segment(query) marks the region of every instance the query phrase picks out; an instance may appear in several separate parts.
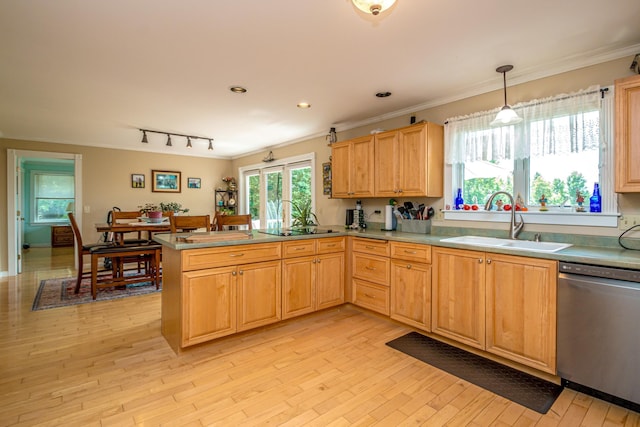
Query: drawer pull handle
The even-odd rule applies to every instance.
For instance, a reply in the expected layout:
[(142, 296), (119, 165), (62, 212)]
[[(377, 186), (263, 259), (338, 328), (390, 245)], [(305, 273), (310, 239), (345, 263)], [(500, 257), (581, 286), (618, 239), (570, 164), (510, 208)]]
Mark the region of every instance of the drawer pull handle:
[(233, 253), (228, 255), (231, 257), (239, 257), (244, 256), (244, 253), (241, 253), (237, 254)]
[(303, 247), (296, 247), (294, 250), (298, 251), (306, 249)]
[(365, 246), (366, 249), (370, 249), (372, 250), (376, 248), (374, 246), (370, 246), (369, 245)]
[(372, 271), (376, 270), (376, 268), (374, 267), (370, 267), (369, 266), (365, 267), (366, 269)]
[(410, 254), (414, 254), (418, 253), (416, 251), (404, 250), (405, 253)]
[(334, 244), (328, 244), (327, 247), (335, 247), (336, 246), (335, 242)]
[(367, 298), (375, 299), (375, 296), (367, 293), (364, 293), (364, 296), (369, 297)]

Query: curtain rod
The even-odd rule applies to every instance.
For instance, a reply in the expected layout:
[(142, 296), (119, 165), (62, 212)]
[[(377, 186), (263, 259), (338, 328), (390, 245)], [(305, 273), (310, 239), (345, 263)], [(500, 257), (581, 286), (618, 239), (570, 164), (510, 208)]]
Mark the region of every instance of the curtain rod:
[[(601, 95), (601, 99), (605, 98), (604, 97), (605, 93), (609, 91), (608, 87), (595, 90), (579, 93), (570, 94), (562, 97), (544, 100), (542, 101), (533, 101), (512, 107), (514, 110), (519, 109), (526, 107), (540, 105), (552, 102), (564, 100), (579, 96), (595, 94), (599, 91)], [(472, 112), (472, 117), (465, 117), (458, 119), (454, 119), (448, 120), (444, 122), (445, 125), (449, 123), (449, 121), (462, 121), (492, 115), (496, 112), (492, 111), (490, 112), (482, 113), (478, 113), (474, 116)]]

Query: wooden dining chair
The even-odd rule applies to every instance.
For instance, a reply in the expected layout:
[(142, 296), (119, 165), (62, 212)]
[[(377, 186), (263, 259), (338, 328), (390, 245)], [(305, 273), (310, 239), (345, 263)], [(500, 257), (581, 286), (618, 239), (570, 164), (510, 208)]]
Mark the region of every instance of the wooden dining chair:
[(84, 277), (90, 277), (91, 272), (84, 273), (84, 255), (90, 255), (92, 249), (105, 248), (111, 247), (116, 244), (113, 242), (104, 242), (92, 244), (84, 244), (82, 238), (77, 222), (73, 213), (68, 213), (68, 216), (77, 247), (77, 275), (76, 284), (74, 292), (79, 293), (81, 282)]
[[(122, 211), (114, 207), (111, 213), (111, 219), (113, 224), (132, 222), (137, 221), (141, 214), (139, 211)], [(143, 239), (141, 230), (136, 232), (130, 232), (133, 233), (137, 233), (137, 238), (133, 238), (125, 239), (124, 236), (125, 233), (119, 233), (119, 235), (113, 238), (117, 237), (123, 239), (123, 240), (117, 243), (132, 244), (141, 244), (146, 243), (150, 239)]]
[(233, 229), (241, 229), (238, 227), (242, 227), (246, 226), (246, 229), (250, 231), (252, 230), (252, 218), (250, 214), (242, 215), (224, 215), (216, 214), (214, 221), (214, 229), (218, 231)]
[(181, 215), (178, 216), (174, 215), (170, 216), (171, 233), (183, 232), (192, 231), (199, 229), (204, 229), (207, 231), (211, 231), (210, 215), (192, 215), (194, 216)]

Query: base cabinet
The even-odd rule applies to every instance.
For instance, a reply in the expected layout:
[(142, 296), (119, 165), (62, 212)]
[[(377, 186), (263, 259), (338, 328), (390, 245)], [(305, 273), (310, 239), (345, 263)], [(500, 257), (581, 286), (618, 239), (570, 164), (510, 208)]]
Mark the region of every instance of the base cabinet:
[(243, 265), (238, 267), (237, 275), (238, 303), (238, 319), (237, 332), (277, 322), (281, 319), (281, 260)]
[(303, 240), (283, 243), (283, 250), (285, 258), (282, 263), (283, 280), (282, 313), (283, 320), (344, 303), (344, 263), (345, 237), (312, 240)]
[(391, 242), (391, 280), (390, 289), (391, 293), (390, 306), (390, 317), (394, 319), (426, 331), (431, 331), (431, 277), (432, 273), (431, 266), (431, 247), (427, 245), (419, 245)]
[(388, 316), (390, 312), (390, 292), (389, 288), (390, 274), (389, 243), (385, 241), (361, 238), (353, 238), (351, 242), (352, 255), (351, 259), (352, 273), (352, 294), (351, 299), (353, 304), (375, 311)]
[(434, 332), (468, 345), (552, 374), (556, 374), (556, 308), (557, 262), (550, 260), (444, 248), (433, 248), (433, 284), (432, 328)]

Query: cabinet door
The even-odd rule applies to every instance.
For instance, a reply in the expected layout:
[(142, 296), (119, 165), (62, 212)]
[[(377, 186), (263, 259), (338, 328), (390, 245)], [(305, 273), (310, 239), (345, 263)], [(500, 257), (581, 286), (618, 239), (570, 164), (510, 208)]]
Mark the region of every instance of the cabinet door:
[(427, 264), (415, 263), (393, 259), (391, 262), (391, 288), (390, 317), (401, 322), (429, 331), (431, 330), (431, 266)]
[(477, 348), (484, 349), (485, 345), (485, 272), (484, 253), (480, 252), (433, 247), (432, 255), (432, 331), (444, 336)]
[(350, 177), (350, 197), (374, 197), (374, 191), (374, 163), (374, 136), (365, 136), (367, 137), (358, 138), (351, 141), (352, 147), (352, 155), (350, 164), (348, 166), (351, 172)]
[(332, 157), (331, 161), (332, 165), (331, 177), (332, 181), (332, 196), (338, 198), (346, 198), (350, 197), (350, 190), (349, 185), (350, 181), (351, 149), (351, 145), (349, 141), (344, 141), (344, 142), (332, 144)]
[(392, 197), (397, 196), (400, 189), (398, 175), (398, 171), (402, 169), (401, 160), (399, 157), (400, 148), (398, 142), (398, 137), (399, 133), (395, 131), (375, 134), (375, 191), (376, 197)]
[(640, 76), (633, 76), (615, 81), (615, 100), (616, 104), (615, 119), (616, 176), (615, 183), (616, 192), (640, 192)]
[(400, 158), (398, 162), (401, 166), (399, 171), (398, 186), (400, 190), (400, 195), (404, 197), (415, 196), (427, 196), (427, 181), (426, 146), (426, 126), (420, 126), (407, 128), (399, 130), (400, 152)]
[(556, 374), (556, 300), (557, 266), (556, 261), (492, 254), (487, 254), (486, 279), (487, 300), (486, 305), (487, 351), (549, 373)]
[(183, 286), (182, 290), (183, 306), (183, 315), (182, 347), (210, 340), (219, 337), (235, 333), (236, 329), (236, 269), (234, 266), (188, 272), (182, 274)]
[(344, 280), (344, 252), (316, 256), (316, 308), (317, 310), (342, 304), (344, 300), (345, 285)]
[(309, 256), (305, 257), (293, 258), (283, 260), (282, 269), (283, 273), (282, 282), (282, 318), (285, 319), (312, 312), (315, 310), (315, 295), (316, 291), (315, 280), (315, 275), (316, 260), (315, 256)]
[(241, 331), (276, 322), (281, 319), (281, 261), (272, 261), (238, 266), (237, 285), (238, 320), (237, 329)]

